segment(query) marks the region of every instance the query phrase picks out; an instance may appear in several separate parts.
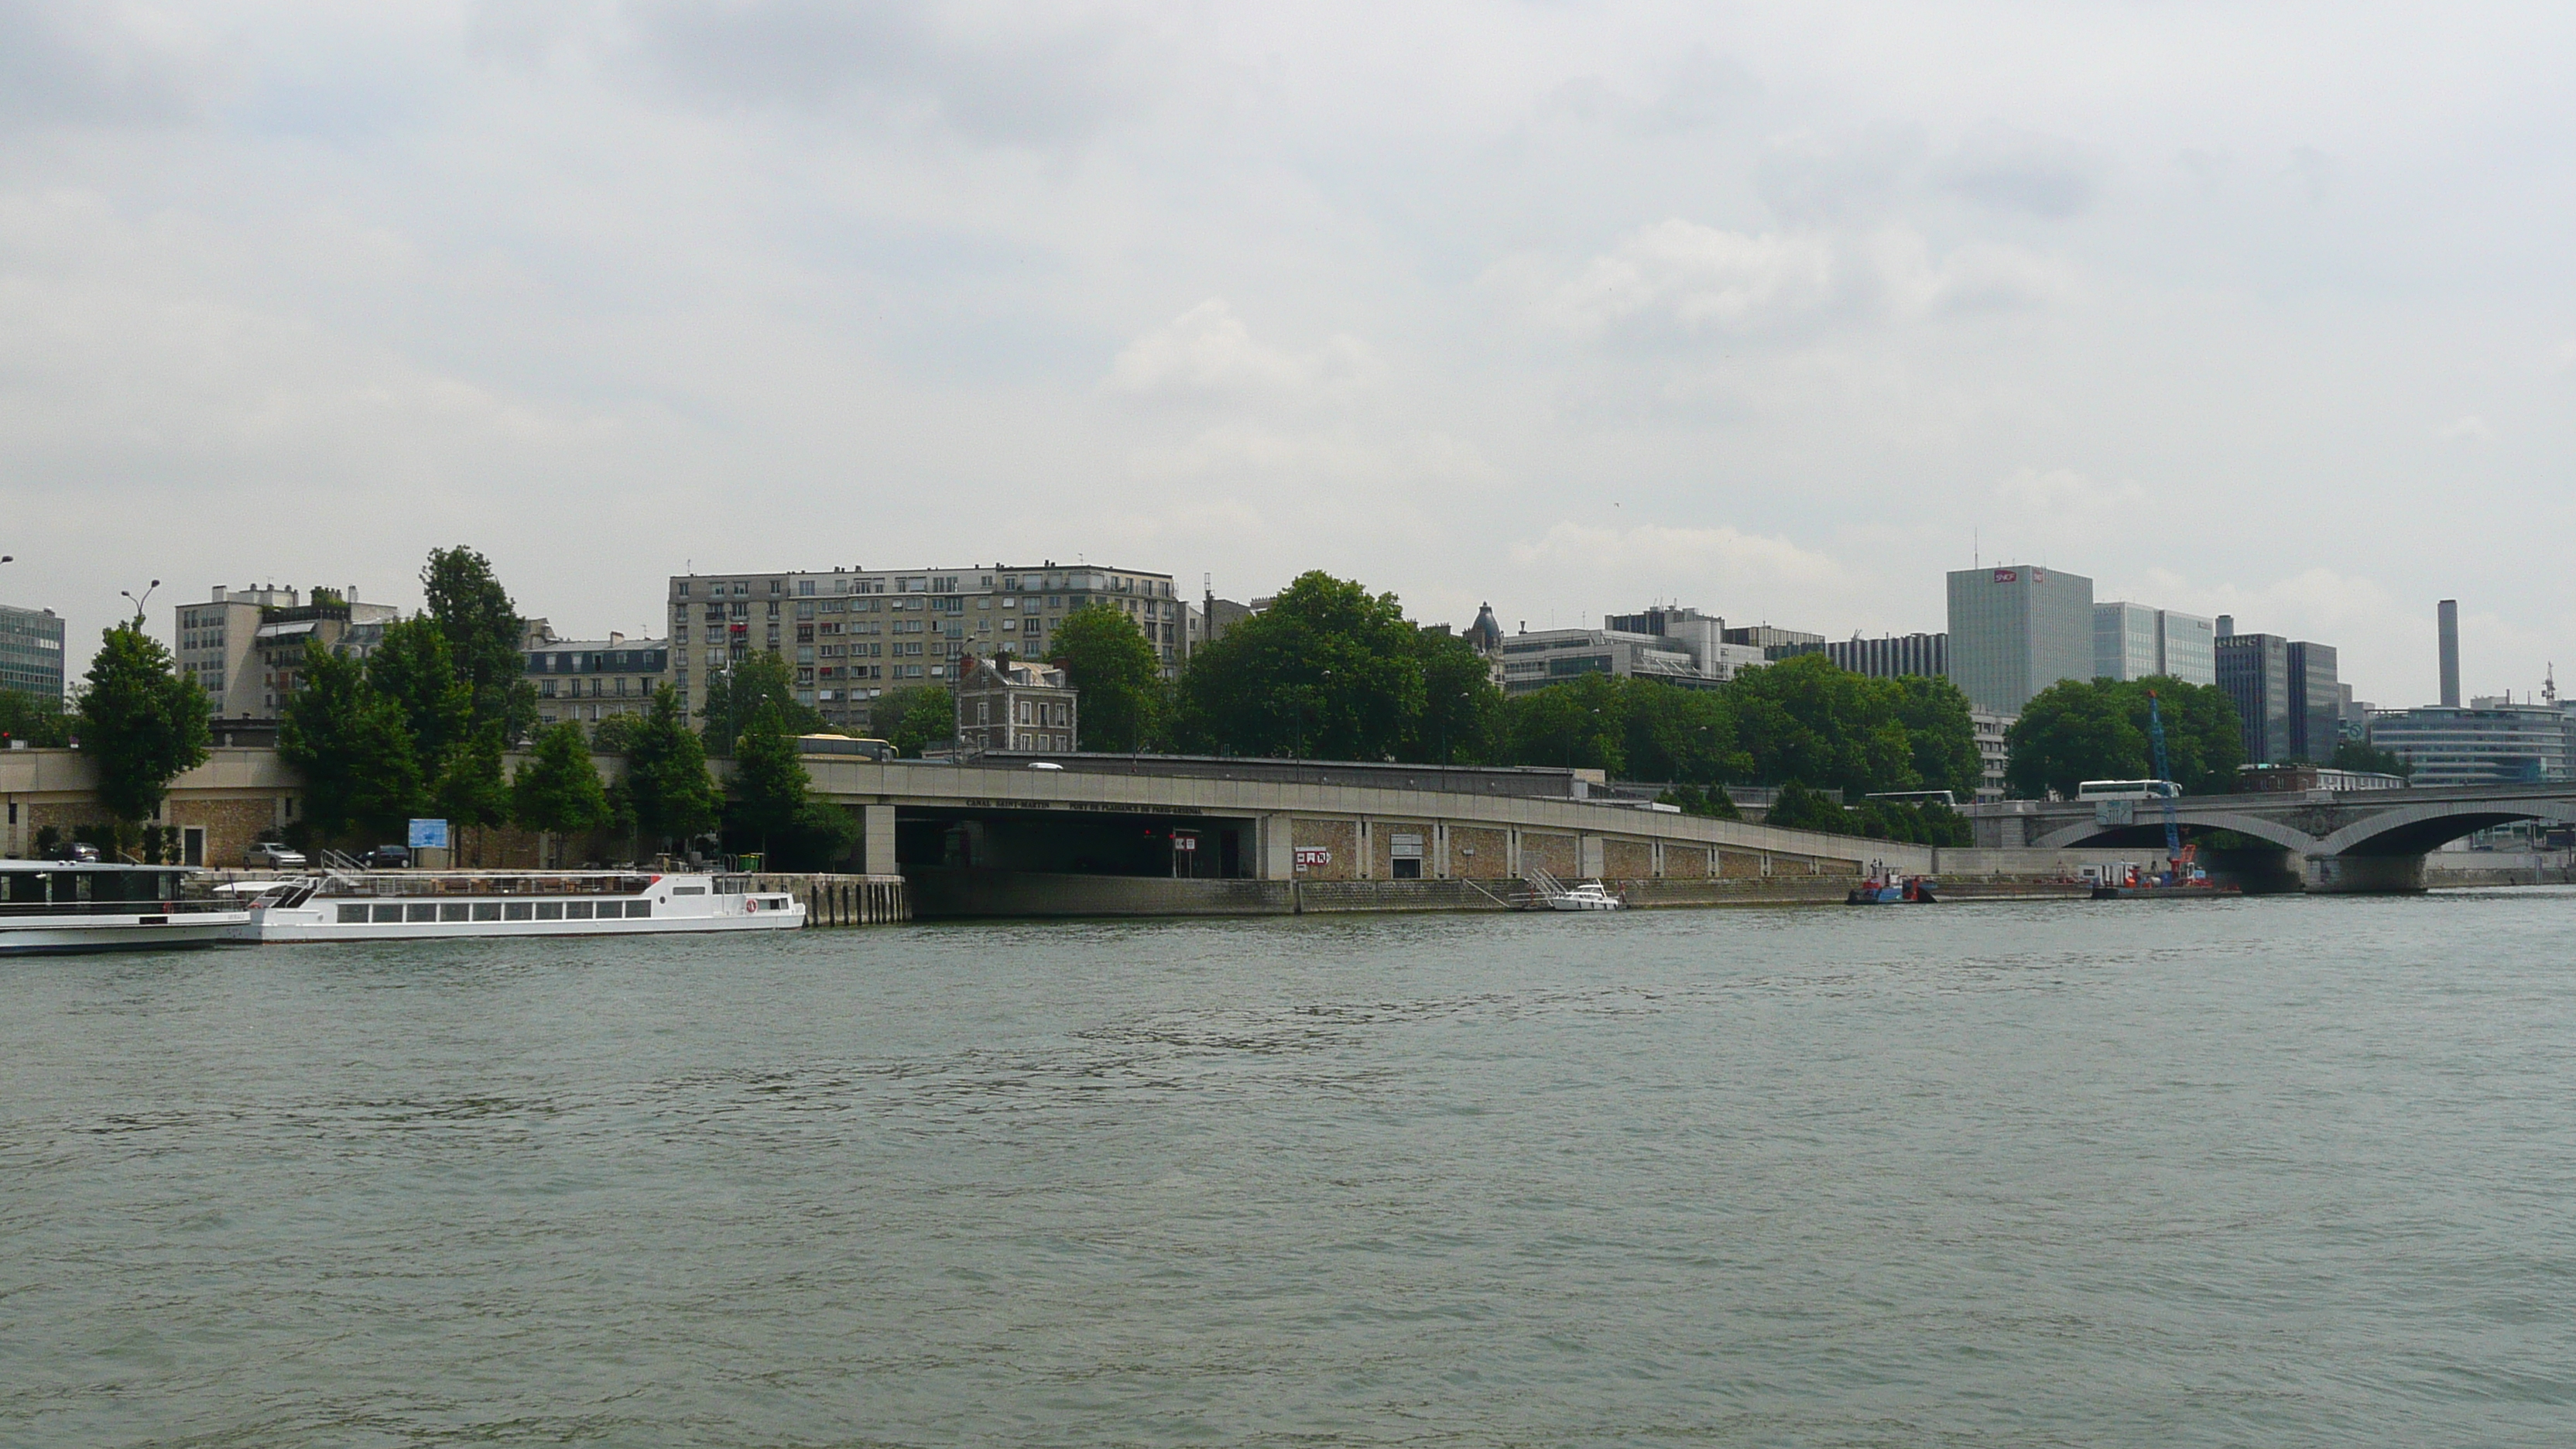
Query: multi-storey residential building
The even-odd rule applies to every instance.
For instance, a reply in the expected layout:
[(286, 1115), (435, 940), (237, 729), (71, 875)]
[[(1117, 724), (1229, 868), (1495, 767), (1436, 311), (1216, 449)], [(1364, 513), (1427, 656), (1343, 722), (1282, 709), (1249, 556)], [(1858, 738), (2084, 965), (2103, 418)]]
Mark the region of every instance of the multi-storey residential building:
[(656, 689), (668, 680), (671, 658), (668, 640), (630, 639), (614, 631), (603, 640), (583, 641), (557, 639), (543, 621), (530, 621), (529, 635), (525, 641), (526, 675), (537, 692), (538, 717), (544, 722), (577, 721), (594, 728), (602, 719), (644, 714)]
[(1981, 801), (2002, 799), (2007, 791), (2006, 771), (2009, 762), (2008, 733), (2019, 717), (1971, 709), (1970, 719), (1982, 770), (1975, 798)]
[(814, 706), (836, 727), (867, 726), (871, 701), (890, 688), (952, 683), (957, 662), (969, 654), (1040, 658), (1067, 614), (1095, 602), (1120, 610), (1134, 620), (1169, 672), (1176, 672), (1189, 646), (1185, 608), (1168, 574), (1048, 561), (1040, 565), (878, 571), (850, 568), (827, 572), (672, 576), (669, 583), (671, 682), (692, 713), (704, 703), (704, 679), (752, 653), (775, 650), (791, 663), (799, 700)]
[(2094, 610), (2094, 677), (2128, 681), (2161, 675), (2200, 685), (2215, 684), (2215, 626), (2213, 620), (2124, 601), (2096, 603)]
[(1723, 620), (1686, 608), (1656, 608), (1634, 615), (1606, 617), (1602, 630), (1560, 629), (1515, 634), (1502, 640), (1503, 686), (1509, 694), (1524, 694), (1591, 673), (1654, 679), (1687, 688), (1710, 688), (1727, 682), (1738, 669), (1762, 665), (1765, 656), (1758, 647), (1725, 643)]
[(1855, 636), (1852, 640), (1827, 642), (1822, 649), (1834, 664), (1853, 673), (1882, 678), (1909, 676), (1947, 678), (1947, 634), (1921, 633), (1870, 639)]
[(176, 664), (179, 673), (194, 678), (210, 697), (215, 715), (230, 718), (271, 718), (276, 711), (261, 701), (275, 691), (259, 661), (257, 633), (267, 609), (300, 607), (301, 594), (293, 588), (259, 587), (235, 591), (216, 585), (209, 601), (176, 605)]
[(2466, 707), (2437, 706), (2375, 712), (2369, 726), (2370, 743), (2407, 761), (2413, 768), (2410, 783), (2418, 788), (2569, 780), (2576, 748), (2567, 711), (2550, 705), (2515, 704), (2501, 698), (2476, 698)]
[(2032, 696), (2058, 681), (2093, 677), (2093, 583), (2086, 577), (2025, 564), (1949, 572), (1947, 576), (1948, 624), (1947, 659), (1951, 678), (1977, 707), (1993, 713), (2017, 715)]
[(0, 605), (0, 688), (59, 701), (63, 698), (66, 678), (64, 621), (50, 610), (32, 610)]
[(1067, 752), (1078, 748), (1078, 692), (1068, 685), (1064, 669), (1038, 664), (968, 656), (960, 659), (955, 694), (957, 747), (970, 754), (998, 751)]
[(275, 718), (301, 681), (308, 644), (317, 643), (329, 652), (365, 654), (382, 638), (382, 626), (400, 617), (393, 605), (363, 603), (317, 590), (315, 600), (299, 605), (262, 607), (252, 637), (252, 654), (258, 681), (256, 710), (249, 708), (248, 670), (242, 686), (228, 690), (226, 700), (243, 699), (248, 717)]

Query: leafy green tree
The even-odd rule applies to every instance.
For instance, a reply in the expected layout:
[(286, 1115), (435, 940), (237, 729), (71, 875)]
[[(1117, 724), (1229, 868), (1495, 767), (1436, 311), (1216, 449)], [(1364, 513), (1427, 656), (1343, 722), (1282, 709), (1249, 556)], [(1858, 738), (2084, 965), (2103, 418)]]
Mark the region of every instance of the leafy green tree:
[(858, 832), (848, 813), (810, 796), (810, 779), (793, 740), (775, 714), (764, 714), (754, 719), (741, 736), (727, 802), (728, 825), (736, 836), (756, 844), (766, 858), (782, 869), (813, 869), (846, 855)]
[(1592, 673), (1509, 700), (1507, 724), (1510, 757), (1515, 764), (1598, 769), (1614, 777), (1627, 776), (1625, 741), (1628, 734), (1626, 696), (1620, 682), (1607, 674)]
[(796, 700), (792, 669), (777, 651), (761, 651), (750, 654), (730, 668), (708, 676), (705, 702), (700, 712), (706, 722), (704, 737), (709, 753), (719, 756), (733, 754), (735, 742), (756, 716), (772, 714), (789, 734), (818, 733), (827, 727), (820, 712)]
[(1628, 778), (1709, 784), (1749, 776), (1752, 766), (1750, 756), (1737, 744), (1734, 712), (1729, 694), (1719, 690), (1683, 689), (1655, 679), (1629, 679), (1620, 690), (1626, 714), (1623, 750)]
[[(2221, 794), (2233, 791), (2237, 768), (2244, 761), (2242, 732), (2238, 712), (2226, 692), (2215, 685), (2197, 685), (2160, 675), (2110, 686), (2111, 692), (2142, 739), (2147, 738), (2150, 719), (2149, 695), (2152, 691), (2160, 705), (2167, 742), (2168, 775), (2190, 794)], [(2151, 746), (2141, 757), (2149, 774), (2153, 772)], [(2094, 774), (2083, 778), (2116, 778)]]
[(424, 617), (387, 624), (380, 644), (365, 660), (366, 683), (401, 710), (421, 761), (440, 761), (451, 747), (464, 739), (473, 724), (473, 690), (459, 674), (446, 636), (435, 619)]
[(925, 749), (951, 746), (956, 740), (954, 697), (946, 687), (933, 685), (889, 690), (872, 703), (871, 727), (877, 737), (886, 740), (904, 758), (920, 758)]
[(1657, 803), (1674, 805), (1687, 815), (1728, 820), (1741, 820), (1740, 812), (1722, 786), (1703, 787), (1694, 783), (1683, 782), (1671, 785), (1657, 795)]
[(169, 651), (134, 625), (121, 625), (104, 631), (102, 646), (86, 675), (78, 728), (81, 749), (95, 765), (101, 802), (120, 822), (138, 823), (158, 812), (172, 779), (208, 758), (210, 701), (195, 679), (174, 672)]
[(401, 707), (368, 684), (362, 664), (310, 643), (301, 666), (303, 682), (282, 708), (278, 747), (281, 758), (299, 770), (304, 779), (304, 831), (323, 840), (345, 840), (360, 832), (381, 838), (415, 813), (424, 795), (423, 776), (408, 723)]
[(1960, 797), (1972, 799), (1982, 779), (1983, 764), (1977, 748), (1968, 697), (1946, 677), (1902, 676), (1893, 681), (1899, 692), (1895, 705), (1897, 718), (1908, 738), (1918, 789), (1949, 789)]
[(686, 724), (675, 692), (666, 685), (658, 690), (627, 745), (628, 783), (638, 833), (657, 842), (686, 841), (714, 829), (720, 819), (721, 797), (709, 773), (703, 741)]
[(2033, 696), (2007, 734), (2007, 782), (2024, 798), (2040, 798), (2051, 792), (2072, 799), (2080, 782), (2089, 779), (2145, 779), (2149, 769), (2147, 736), (2130, 718), (2124, 701), (2115, 694), (2113, 680), (2061, 680)]
[(431, 551), (421, 576), (430, 615), (446, 638), (455, 671), (470, 689), (472, 726), (498, 729), (505, 745), (525, 740), (536, 723), (536, 693), (525, 677), (524, 626), (515, 605), (482, 554), (461, 546)]
[(1839, 805), (1794, 778), (1781, 784), (1765, 816), (1764, 824), (1778, 827), (1841, 834), (1855, 833), (1850, 814)]
[(1411, 762), (1478, 763), (1497, 757), (1505, 698), (1493, 682), (1487, 661), (1463, 638), (1444, 628), (1417, 627), (1415, 641), (1423, 688), (1423, 707), (1408, 727), (1397, 751), (1398, 758)]
[(70, 743), (73, 720), (59, 697), (33, 694), (0, 687), (0, 748), (8, 748), (11, 741), (24, 741), (30, 748), (60, 748)]
[(430, 787), (432, 809), (449, 823), (452, 832), (472, 831), (472, 859), (478, 866), (482, 861), (485, 830), (504, 824), (512, 811), (512, 795), (503, 770), (503, 753), (497, 727), (487, 726), (449, 745), (440, 760)]
[(620, 714), (603, 719), (591, 727), (589, 743), (593, 754), (628, 754), (643, 725), (643, 716)]
[(1425, 698), (1423, 658), (1415, 626), (1404, 619), (1394, 594), (1372, 595), (1357, 583), (1310, 571), (1292, 582), (1266, 611), (1238, 622), (1192, 656), (1180, 682), (1174, 732), (1183, 747), (1201, 752), (1296, 758), (1381, 759), (1419, 751)]
[(2392, 752), (2374, 747), (2364, 742), (2347, 740), (2338, 744), (2330, 759), (2330, 767), (2345, 770), (2388, 774), (2411, 778), (2413, 767), (2410, 762)]
[(511, 783), (512, 815), (523, 828), (565, 836), (582, 836), (609, 823), (609, 810), (603, 787), (580, 725), (566, 720), (539, 733), (530, 759), (518, 766)]
[(1151, 749), (1158, 743), (1166, 704), (1166, 687), (1157, 653), (1134, 618), (1104, 602), (1091, 603), (1070, 613), (1047, 643), (1049, 661), (1065, 669), (1068, 683), (1079, 692), (1078, 748), (1087, 751), (1128, 753)]
[(1802, 655), (1740, 673), (1730, 687), (1740, 742), (1752, 759), (1754, 779), (1767, 782), (1813, 781), (1851, 794), (1919, 788), (1914, 745), (1897, 711), (1904, 692), (1894, 681), (1868, 678), (1840, 668), (1824, 655)]

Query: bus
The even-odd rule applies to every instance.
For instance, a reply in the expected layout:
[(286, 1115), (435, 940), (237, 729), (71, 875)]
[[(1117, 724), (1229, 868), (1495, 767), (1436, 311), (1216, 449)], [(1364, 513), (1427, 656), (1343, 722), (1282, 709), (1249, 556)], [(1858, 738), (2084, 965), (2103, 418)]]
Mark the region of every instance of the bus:
[(2160, 780), (2096, 780), (2080, 782), (2075, 799), (2079, 801), (2114, 800), (2140, 800), (2178, 798), (2183, 793), (2175, 782)]
[(799, 751), (804, 754), (843, 755), (859, 756), (882, 762), (896, 758), (897, 752), (889, 742), (872, 738), (855, 738), (839, 734), (817, 733), (798, 736)]
[(1873, 792), (1864, 797), (1870, 800), (1881, 800), (1914, 805), (1937, 804), (1946, 808), (1955, 808), (1954, 792), (1947, 790), (1914, 790), (1907, 791)]

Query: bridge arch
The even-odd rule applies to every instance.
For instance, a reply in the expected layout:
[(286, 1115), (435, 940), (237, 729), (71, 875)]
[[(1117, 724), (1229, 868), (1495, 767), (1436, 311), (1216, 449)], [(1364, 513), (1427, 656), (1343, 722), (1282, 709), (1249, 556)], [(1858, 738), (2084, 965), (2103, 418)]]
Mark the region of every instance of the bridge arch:
[[(2178, 812), (2177, 823), (2204, 829), (2224, 829), (2274, 844), (2297, 855), (2319, 853), (2319, 841), (2292, 826), (2233, 809), (2186, 808)], [(2127, 833), (2161, 828), (2161, 816), (2142, 808), (2135, 823), (2123, 826), (2107, 826), (2088, 820), (2049, 832), (2032, 843), (2039, 848), (2061, 849), (2076, 848)]]
[(2563, 824), (2576, 823), (2576, 802), (2552, 801), (2517, 807), (2497, 801), (2467, 801), (2453, 800), (2407, 804), (2376, 812), (2317, 841), (2310, 854), (2333, 856), (2417, 856), (2477, 830), (2520, 821), (2537, 820)]

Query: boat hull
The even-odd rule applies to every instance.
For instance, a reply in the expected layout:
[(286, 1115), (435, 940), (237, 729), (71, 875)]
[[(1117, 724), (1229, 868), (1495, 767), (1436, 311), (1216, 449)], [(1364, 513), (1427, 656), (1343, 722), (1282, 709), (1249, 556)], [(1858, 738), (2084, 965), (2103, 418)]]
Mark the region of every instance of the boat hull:
[(246, 942), (250, 915), (246, 912), (148, 913), (86, 916), (35, 921), (0, 917), (0, 956), (76, 954), (128, 951), (195, 949)]
[(392, 940), (681, 934), (726, 931), (795, 930), (806, 924), (806, 910), (799, 906), (743, 915), (602, 920), (522, 921), (448, 921), (340, 923), (332, 920), (295, 918), (315, 915), (309, 912), (281, 913), (281, 918), (257, 921), (247, 937), (265, 943), (351, 942)]

